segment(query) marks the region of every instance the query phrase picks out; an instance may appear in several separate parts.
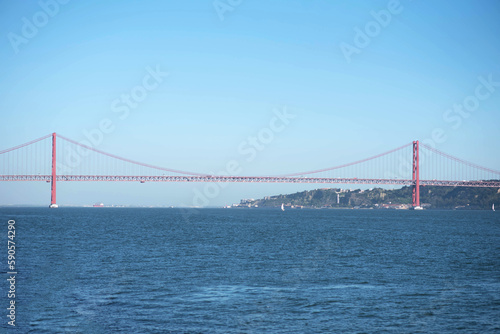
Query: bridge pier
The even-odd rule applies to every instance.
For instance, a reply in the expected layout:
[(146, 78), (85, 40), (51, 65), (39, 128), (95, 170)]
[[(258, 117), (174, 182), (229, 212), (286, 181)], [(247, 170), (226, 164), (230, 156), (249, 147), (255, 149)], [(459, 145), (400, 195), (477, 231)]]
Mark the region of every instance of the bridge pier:
[(413, 185), (412, 196), (412, 200), (413, 208), (417, 210), (423, 209), (420, 205), (420, 198), (419, 187), (420, 183), (419, 172), (419, 142), (418, 140), (413, 142), (413, 170), (412, 177)]
[(56, 132), (52, 133), (52, 163), (51, 184), (51, 203), (48, 208), (58, 208), (58, 206), (56, 203), (56, 133), (54, 133)]

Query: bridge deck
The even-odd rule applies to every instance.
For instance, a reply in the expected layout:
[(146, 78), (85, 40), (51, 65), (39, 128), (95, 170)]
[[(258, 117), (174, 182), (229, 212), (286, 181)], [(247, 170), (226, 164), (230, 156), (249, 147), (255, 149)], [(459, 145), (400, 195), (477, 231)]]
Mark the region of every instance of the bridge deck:
[[(415, 183), (410, 179), (374, 179), (352, 178), (338, 178), (286, 177), (274, 176), (276, 177), (240, 176), (215, 176), (211, 175), (201, 176), (139, 176), (117, 175), (56, 175), (56, 181), (97, 181), (104, 182), (108, 181), (137, 182), (230, 182), (253, 183), (310, 183), (333, 184), (363, 184), (386, 185), (412, 185)], [(465, 180), (461, 181), (443, 180), (420, 180), (420, 186), (454, 186), (477, 187), (500, 187), (500, 181), (469, 181)], [(51, 175), (0, 175), (0, 181), (51, 181)]]

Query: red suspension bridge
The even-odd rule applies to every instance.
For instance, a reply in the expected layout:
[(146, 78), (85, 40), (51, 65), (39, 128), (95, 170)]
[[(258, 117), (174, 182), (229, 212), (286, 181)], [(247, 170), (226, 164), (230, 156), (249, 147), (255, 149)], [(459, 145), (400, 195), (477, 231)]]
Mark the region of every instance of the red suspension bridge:
[(53, 133), (21, 145), (0, 151), (0, 181), (45, 181), (51, 183), (51, 207), (56, 207), (56, 185), (58, 181), (134, 181), (143, 183), (148, 182), (247, 182), (294, 183), (359, 184), (392, 185), (413, 186), (412, 202), (414, 207), (420, 207), (420, 186), (429, 186), (500, 187), (500, 171), (488, 168), (454, 157), (427, 145), (415, 141), (389, 151), (361, 160), (333, 167), (297, 173), (273, 176), (210, 175), (154, 166), (107, 153), (93, 147)]

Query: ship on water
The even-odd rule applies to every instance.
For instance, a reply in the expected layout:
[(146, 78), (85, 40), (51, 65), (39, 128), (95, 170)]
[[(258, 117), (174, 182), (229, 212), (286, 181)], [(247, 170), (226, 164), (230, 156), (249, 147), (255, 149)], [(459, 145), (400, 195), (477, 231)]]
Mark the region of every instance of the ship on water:
[(104, 204), (102, 203), (96, 203), (92, 206), (95, 207), (104, 207)]

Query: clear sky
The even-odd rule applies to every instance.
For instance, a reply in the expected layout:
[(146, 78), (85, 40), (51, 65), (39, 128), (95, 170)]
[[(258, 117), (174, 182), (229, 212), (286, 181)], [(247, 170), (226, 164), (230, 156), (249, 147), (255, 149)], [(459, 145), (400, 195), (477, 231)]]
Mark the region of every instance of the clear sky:
[[(432, 132), (444, 133), (435, 144), (438, 149), (494, 169), (500, 169), (500, 2), (495, 0), (432, 1), (428, 0), (374, 1), (281, 0), (271, 1), (241, 0), (99, 1), (42, 0), (38, 2), (0, 1), (0, 150), (55, 132), (78, 141), (85, 139), (85, 131), (97, 130), (102, 119), (112, 120), (113, 130), (103, 136), (99, 149), (151, 164), (203, 173), (218, 172), (232, 159), (240, 160), (245, 175), (268, 175), (327, 167), (367, 157), (416, 140), (433, 140)], [(95, 202), (111, 204), (191, 205), (196, 189), (203, 191), (203, 184), (73, 183), (59, 183), (59, 204), (91, 204)], [(241, 199), (303, 190), (321, 186), (264, 184), (256, 185), (231, 184), (210, 200), (209, 205), (231, 204)], [(49, 189), (46, 183), (2, 183), (0, 187), (0, 204), (48, 204)], [(250, 162), (239, 148), (243, 142), (269, 125), (278, 109), (295, 115)], [(469, 112), (460, 114), (453, 105), (468, 103)], [(136, 95), (127, 101), (124, 96)]]

